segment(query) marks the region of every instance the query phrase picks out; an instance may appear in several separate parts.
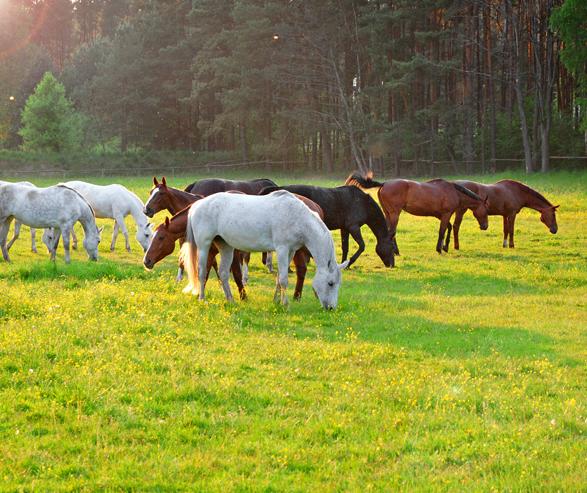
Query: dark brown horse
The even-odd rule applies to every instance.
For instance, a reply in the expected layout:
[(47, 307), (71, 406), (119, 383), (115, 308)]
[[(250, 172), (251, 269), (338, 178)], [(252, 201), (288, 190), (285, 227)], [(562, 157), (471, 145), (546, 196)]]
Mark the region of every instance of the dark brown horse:
[(488, 226), (488, 214), (486, 201), (463, 186), (440, 179), (436, 179), (423, 183), (404, 179), (391, 180), (383, 183), (372, 180), (372, 176), (364, 177), (355, 172), (347, 179), (346, 183), (356, 185), (363, 188), (378, 188), (378, 195), (379, 201), (385, 213), (391, 235), (394, 240), (396, 253), (399, 254), (395, 237), (399, 216), (402, 210), (417, 216), (431, 216), (440, 219), (440, 225), (436, 247), (436, 252), (448, 251), (451, 230), (450, 219), (454, 212), (459, 208), (471, 209), (478, 222), (481, 230), (486, 230)]
[[(172, 253), (175, 248), (176, 241), (182, 240), (185, 236), (188, 215), (191, 205), (180, 211), (171, 218), (173, 219), (166, 218), (164, 223), (158, 226), (151, 242), (144, 257), (143, 262), (146, 268), (152, 269), (155, 264)], [(243, 283), (241, 266), (242, 264), (241, 252), (235, 249), (233, 260), (231, 266), (231, 271), (239, 292), (241, 300), (246, 299), (246, 293)], [(216, 257), (219, 251), (215, 244), (212, 244), (209, 253), (207, 265), (207, 278), (212, 267), (216, 265)]]
[(249, 195), (257, 195), (263, 188), (276, 185), (272, 180), (264, 178), (246, 181), (238, 181), (212, 178), (200, 180), (189, 185), (184, 189), (186, 192), (208, 196), (216, 193), (237, 190)]
[[(507, 247), (509, 238), (509, 247), (514, 249), (514, 227), (516, 216), (522, 208), (526, 207), (536, 210), (541, 214), (540, 219), (547, 227), (552, 234), (556, 234), (558, 229), (556, 218), (556, 210), (559, 206), (554, 206), (544, 197), (536, 191), (524, 184), (513, 180), (502, 180), (492, 185), (486, 185), (470, 181), (456, 181), (459, 185), (463, 186), (488, 200), (488, 215), (503, 215), (503, 248)], [(454, 222), (454, 248), (459, 250), (459, 230), (463, 217), (468, 209), (462, 207), (457, 209)]]

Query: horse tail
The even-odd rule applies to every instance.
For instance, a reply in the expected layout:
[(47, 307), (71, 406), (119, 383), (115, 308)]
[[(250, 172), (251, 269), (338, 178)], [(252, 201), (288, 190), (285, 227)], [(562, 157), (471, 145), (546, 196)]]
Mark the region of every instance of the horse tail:
[(366, 176), (362, 176), (359, 172), (355, 172), (350, 175), (345, 181), (345, 185), (350, 185), (355, 186), (359, 188), (381, 188), (384, 184), (384, 183), (373, 180), (373, 175), (372, 171), (369, 171)]
[(453, 182), (453, 185), (457, 191), (462, 193), (474, 199), (479, 201), (483, 201), (483, 200), (480, 196), (463, 186)]
[(192, 224), (189, 215), (188, 217), (185, 240), (181, 248), (179, 259), (187, 273), (188, 277), (188, 285), (184, 288), (183, 293), (189, 293), (194, 292), (196, 286), (198, 281), (198, 266), (197, 251)]
[(266, 195), (275, 191), (279, 190), (283, 189), (282, 188), (276, 185), (277, 186), (271, 186), (265, 187), (262, 189), (260, 191), (258, 195)]

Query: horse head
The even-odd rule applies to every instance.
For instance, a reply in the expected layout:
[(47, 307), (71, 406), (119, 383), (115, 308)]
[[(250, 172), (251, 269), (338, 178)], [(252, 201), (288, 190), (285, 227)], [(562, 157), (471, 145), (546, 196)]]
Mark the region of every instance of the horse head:
[(98, 246), (101, 240), (101, 232), (103, 231), (103, 227), (99, 228), (96, 225), (95, 229), (89, 227), (85, 232), (83, 243), (84, 248), (86, 251), (90, 260), (94, 261), (98, 261)]
[(153, 235), (153, 227), (151, 223), (147, 222), (141, 225), (137, 225), (136, 239), (142, 247), (145, 253), (146, 252), (151, 242)]
[(478, 222), (479, 226), (481, 230), (488, 230), (488, 216), (489, 204), (488, 197), (482, 198), (481, 199), (475, 207), (471, 208), (474, 215)]
[(386, 235), (385, 238), (377, 242), (375, 250), (377, 254), (380, 258), (386, 267), (394, 267), (395, 265), (394, 249), (393, 242), (392, 238)]
[(175, 242), (176, 238), (169, 230), (170, 221), (167, 216), (165, 220), (161, 225), (159, 225), (156, 229), (151, 242), (145, 254), (143, 261), (144, 266), (148, 269), (152, 269), (156, 263), (172, 253), (175, 247)]
[(328, 310), (331, 310), (336, 308), (338, 300), (338, 294), (342, 279), (341, 271), (345, 269), (348, 264), (348, 260), (338, 265), (334, 259), (328, 261), (326, 268), (321, 268), (317, 269), (316, 274), (312, 282), (312, 286), (316, 295), (323, 307)]
[(165, 209), (165, 205), (163, 205), (163, 201), (165, 193), (168, 189), (165, 177), (162, 177), (162, 181), (160, 183), (154, 175), (153, 180), (154, 185), (150, 192), (150, 195), (144, 207), (143, 213), (147, 216), (152, 218), (156, 212)]
[(554, 206), (550, 206), (545, 208), (541, 210), (541, 215), (540, 219), (549, 229), (552, 234), (556, 234), (558, 230), (558, 227), (556, 219), (556, 209), (558, 209), (559, 205)]

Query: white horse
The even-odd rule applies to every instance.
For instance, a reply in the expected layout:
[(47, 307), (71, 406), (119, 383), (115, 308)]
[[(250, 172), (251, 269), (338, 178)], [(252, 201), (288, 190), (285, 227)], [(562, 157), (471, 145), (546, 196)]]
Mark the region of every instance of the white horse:
[[(54, 228), (63, 235), (66, 263), (70, 263), (70, 243), (69, 236), (75, 223), (79, 220), (84, 229), (85, 235), (83, 244), (91, 260), (98, 260), (98, 246), (100, 239), (100, 232), (97, 228), (93, 211), (90, 205), (78, 192), (63, 185), (59, 185), (46, 188), (32, 188), (25, 185), (7, 184), (0, 186), (0, 247), (5, 260), (10, 261), (6, 243), (9, 227), (13, 218), (31, 227), (38, 228)], [(51, 258), (54, 259), (54, 251)]]
[[(22, 224), (18, 221), (15, 221), (14, 233), (12, 239), (8, 242), (7, 247), (8, 252), (13, 244), (19, 237)], [(35, 228), (30, 228), (31, 236), (31, 250), (33, 253), (37, 253), (36, 242), (36, 232)], [(31, 187), (35, 187), (35, 185), (29, 182), (25, 181), (21, 181), (16, 184), (25, 185)], [(0, 180), (0, 185), (8, 184), (13, 183)]]
[[(144, 205), (137, 195), (121, 185), (115, 184), (104, 186), (96, 185), (80, 181), (71, 181), (64, 184), (74, 189), (84, 196), (93, 209), (97, 218), (113, 218), (115, 222), (110, 249), (114, 251), (116, 239), (120, 230), (124, 236), (127, 251), (131, 250), (128, 233), (123, 219), (130, 214), (133, 218), (137, 226), (136, 240), (140, 243), (145, 253), (153, 236), (152, 227), (147, 216), (143, 213)], [(74, 248), (76, 247), (77, 239), (74, 234)]]
[(288, 268), (296, 251), (304, 245), (309, 249), (316, 263), (316, 274), (313, 280), (313, 288), (323, 307), (332, 310), (337, 306), (339, 288), (341, 283), (341, 270), (346, 267), (347, 262), (340, 265), (336, 263), (334, 245), (330, 232), (320, 218), (290, 192), (280, 190), (264, 196), (257, 196), (228, 193), (218, 193), (197, 201), (190, 209), (186, 231), (186, 240), (182, 248), (184, 263), (188, 273), (189, 284), (183, 291), (196, 293), (195, 286), (199, 282), (199, 300), (205, 299), (206, 266), (210, 244), (219, 236), (224, 241), (215, 241), (221, 253), (219, 275), (227, 300), (233, 301), (228, 279), (234, 248), (246, 251), (275, 251), (277, 255), (278, 273), (274, 301), (278, 301), (279, 293), (282, 304), (287, 305)]

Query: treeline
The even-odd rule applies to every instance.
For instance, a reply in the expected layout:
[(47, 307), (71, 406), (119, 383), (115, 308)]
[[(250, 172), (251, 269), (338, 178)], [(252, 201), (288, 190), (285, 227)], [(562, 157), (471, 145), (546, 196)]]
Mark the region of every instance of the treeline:
[(0, 87), (4, 92), (0, 106), (0, 141), (4, 147), (16, 147), (22, 144), (21, 113), (27, 99), (45, 71), (52, 71), (65, 86), (67, 96), (81, 114), (84, 130), (79, 145), (89, 149), (128, 149), (185, 150), (226, 153), (244, 160), (266, 159), (294, 161), (309, 169), (332, 171), (337, 168), (369, 168), (406, 161), (465, 163), (466, 169), (494, 169), (499, 158), (524, 158), (526, 171), (549, 170), (551, 155), (585, 155), (585, 58), (581, 58), (586, 45), (587, 2), (576, 0), (477, 1), (443, 0), (137, 0), (8, 0), (7, 12), (0, 15)]

